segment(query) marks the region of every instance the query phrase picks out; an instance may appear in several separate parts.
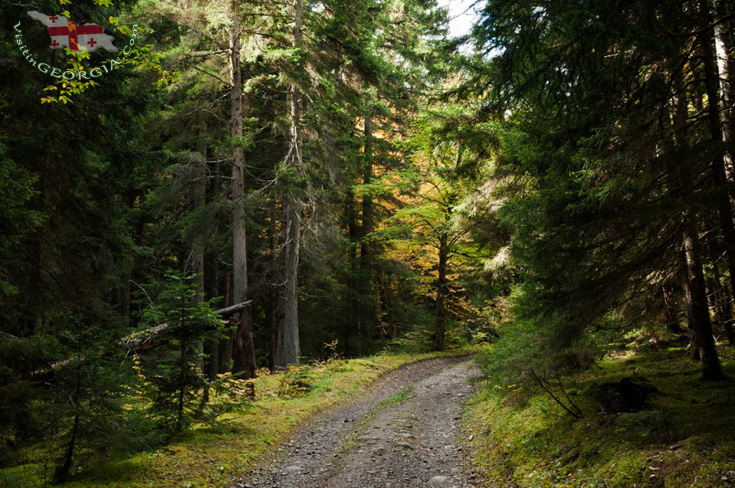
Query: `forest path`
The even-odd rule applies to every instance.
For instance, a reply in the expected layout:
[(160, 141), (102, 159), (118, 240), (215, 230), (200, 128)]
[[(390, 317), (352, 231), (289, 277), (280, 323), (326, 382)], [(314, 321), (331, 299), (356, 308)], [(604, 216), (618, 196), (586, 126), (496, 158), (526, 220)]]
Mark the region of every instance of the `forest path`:
[(463, 456), (459, 420), (461, 408), (473, 390), (468, 380), (480, 373), (471, 357), (459, 358), (441, 358), (414, 363), (387, 374), (370, 386), (365, 394), (352, 403), (326, 413), (308, 424), (279, 448), (279, 454), (265, 467), (248, 474), (232, 486), (254, 488), (342, 488), (473, 487), (472, 475), (463, 468)]

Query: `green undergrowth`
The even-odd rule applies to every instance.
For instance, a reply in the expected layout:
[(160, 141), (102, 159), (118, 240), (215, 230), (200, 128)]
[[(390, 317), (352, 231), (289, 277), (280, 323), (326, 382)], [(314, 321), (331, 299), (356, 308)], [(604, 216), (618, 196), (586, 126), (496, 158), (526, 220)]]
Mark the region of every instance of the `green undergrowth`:
[[(489, 486), (548, 487), (735, 487), (735, 381), (706, 382), (702, 380), (698, 366), (679, 347), (650, 352), (627, 354), (605, 360), (592, 370), (561, 380), (567, 395), (557, 388), (556, 395), (568, 405), (575, 404), (583, 414), (577, 420), (542, 390), (529, 392), (512, 385), (485, 384), (465, 409), (465, 427), (473, 436), (470, 443), (479, 477)], [(627, 411), (611, 409), (605, 388), (626, 378), (653, 391), (641, 407)], [(723, 368), (730, 378), (735, 378), (735, 350), (722, 347)]]
[[(451, 354), (428, 353), (383, 355), (351, 360), (334, 360), (290, 368), (284, 372), (272, 375), (263, 370), (254, 381), (256, 396), (246, 408), (225, 416), (216, 427), (201, 425), (196, 426), (163, 447), (106, 462), (94, 468), (76, 473), (73, 481), (64, 485), (75, 488), (99, 486), (114, 487), (223, 487), (243, 474), (289, 435), (302, 423), (324, 409), (357, 397), (365, 387), (382, 375), (406, 364)], [(44, 475), (55, 460), (45, 463), (28, 464), (0, 471), (0, 486), (31, 488), (44, 485)]]

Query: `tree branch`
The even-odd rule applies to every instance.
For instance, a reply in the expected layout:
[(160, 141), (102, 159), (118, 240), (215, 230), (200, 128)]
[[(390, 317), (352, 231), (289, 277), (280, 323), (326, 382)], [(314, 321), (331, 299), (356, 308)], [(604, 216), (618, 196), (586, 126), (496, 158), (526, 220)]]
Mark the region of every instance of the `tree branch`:
[[(116, 341), (116, 345), (127, 348), (129, 351), (138, 352), (146, 351), (161, 346), (169, 340), (164, 336), (178, 328), (167, 324), (160, 324), (150, 328), (136, 332)], [(82, 356), (78, 357), (70, 358), (52, 363), (48, 368), (31, 372), (24, 376), (28, 379), (41, 379), (47, 377), (55, 371), (79, 361), (84, 362), (89, 358)], [(214, 311), (217, 314), (223, 317), (227, 317), (236, 314), (248, 306), (253, 301), (247, 301), (235, 305)], [(97, 357), (104, 357), (108, 353), (101, 351)], [(11, 337), (13, 337), (8, 334), (2, 333)]]

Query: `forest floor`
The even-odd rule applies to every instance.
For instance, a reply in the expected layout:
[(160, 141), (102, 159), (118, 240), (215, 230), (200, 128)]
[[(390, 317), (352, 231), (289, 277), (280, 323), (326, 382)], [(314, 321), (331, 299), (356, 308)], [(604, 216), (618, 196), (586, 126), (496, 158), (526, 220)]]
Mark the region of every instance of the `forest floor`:
[(358, 486), (362, 488), (379, 487), (473, 487), (473, 475), (464, 468), (464, 442), (467, 436), (461, 433), (460, 418), (462, 406), (472, 393), (471, 379), (480, 374), (473, 360), (466, 358), (439, 358), (412, 364), (386, 375), (370, 386), (366, 393), (351, 403), (326, 413), (305, 426), (278, 449), (278, 453), (262, 467), (247, 474), (230, 486), (237, 487), (285, 487), (334, 488)]
[[(222, 416), (215, 425), (198, 424), (167, 442), (141, 450), (130, 450), (118, 440), (119, 449), (105, 451), (80, 443), (69, 488), (216, 487), (261, 486), (307, 487), (332, 486), (424, 486), (435, 476), (434, 486), (467, 486), (467, 478), (461, 467), (466, 449), (458, 442), (462, 437), (458, 429), (461, 406), (473, 392), (468, 380), (479, 373), (469, 355), (476, 351), (464, 350), (444, 353), (384, 354), (352, 360), (333, 359), (291, 367), (274, 375), (262, 370), (254, 381), (257, 398), (243, 402), (242, 408)], [(16, 464), (0, 470), (0, 487), (31, 488), (46, 486), (59, 451), (56, 445), (47, 443), (18, 454)]]
[(543, 488), (547, 487), (624, 488), (735, 487), (735, 436), (731, 433), (735, 419), (735, 348), (720, 345), (720, 355), (728, 381), (703, 381), (699, 364), (688, 358), (686, 336), (681, 342), (620, 352), (605, 359), (593, 368), (563, 377), (558, 385), (550, 385), (550, 390), (571, 409), (578, 411), (580, 418), (574, 418), (546, 393), (539, 388), (527, 390), (517, 385), (504, 385), (485, 382), (467, 404), (463, 417), (466, 431), (472, 432), (471, 451), (477, 476), (490, 486)]

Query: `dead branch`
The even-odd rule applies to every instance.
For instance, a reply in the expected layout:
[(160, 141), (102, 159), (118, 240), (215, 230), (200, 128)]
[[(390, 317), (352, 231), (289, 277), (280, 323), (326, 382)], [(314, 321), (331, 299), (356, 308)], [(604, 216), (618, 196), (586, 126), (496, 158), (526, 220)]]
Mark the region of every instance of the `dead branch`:
[[(170, 339), (166, 336), (175, 330), (179, 327), (166, 324), (160, 324), (153, 327), (140, 331), (135, 332), (126, 337), (116, 341), (116, 345), (126, 348), (130, 352), (138, 353), (150, 350), (163, 345)], [(86, 356), (77, 356), (52, 363), (49, 367), (31, 372), (26, 374), (21, 378), (28, 379), (41, 379), (46, 378), (54, 372), (79, 361), (84, 362), (88, 359)], [(223, 317), (228, 317), (241, 311), (251, 304), (251, 300), (220, 309), (213, 312)], [(103, 357), (107, 355), (107, 352), (101, 351), (97, 357)]]
[[(554, 394), (548, 386), (546, 381), (538, 376), (534, 369), (532, 367), (531, 372), (534, 379), (537, 383), (546, 393), (550, 395), (552, 399), (571, 415), (576, 419), (581, 419), (584, 417), (579, 413), (575, 412), (566, 405), (558, 398)], [(571, 404), (575, 407), (577, 405)]]

